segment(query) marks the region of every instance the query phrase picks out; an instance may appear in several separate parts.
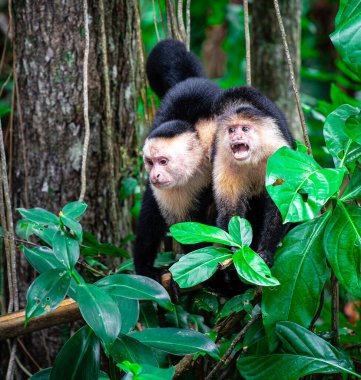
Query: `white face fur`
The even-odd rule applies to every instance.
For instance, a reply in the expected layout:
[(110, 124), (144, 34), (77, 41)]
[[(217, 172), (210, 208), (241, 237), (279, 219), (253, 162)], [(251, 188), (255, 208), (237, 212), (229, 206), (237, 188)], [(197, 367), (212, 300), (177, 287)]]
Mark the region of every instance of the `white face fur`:
[(149, 175), (149, 179), (152, 185), (159, 189), (169, 189), (174, 187), (186, 185), (197, 172), (202, 158), (202, 150), (198, 140), (193, 132), (187, 132), (172, 138), (152, 138), (146, 140), (143, 150), (143, 156), (145, 167)]

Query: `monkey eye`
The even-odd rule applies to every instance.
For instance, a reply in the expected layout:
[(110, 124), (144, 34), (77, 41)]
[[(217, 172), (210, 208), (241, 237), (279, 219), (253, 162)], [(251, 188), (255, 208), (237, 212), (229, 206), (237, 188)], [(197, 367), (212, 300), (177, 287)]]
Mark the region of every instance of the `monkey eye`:
[(167, 165), (168, 161), (167, 159), (163, 158), (159, 160), (159, 164), (164, 166)]
[(146, 159), (146, 163), (151, 166), (153, 166), (153, 164), (152, 160), (148, 159)]
[(231, 127), (231, 129), (230, 127), (228, 131), (230, 132), (228, 133), (232, 133), (235, 132), (235, 128)]
[(245, 126), (243, 127), (242, 128), (243, 133), (244, 132), (248, 132), (250, 129), (250, 128)]

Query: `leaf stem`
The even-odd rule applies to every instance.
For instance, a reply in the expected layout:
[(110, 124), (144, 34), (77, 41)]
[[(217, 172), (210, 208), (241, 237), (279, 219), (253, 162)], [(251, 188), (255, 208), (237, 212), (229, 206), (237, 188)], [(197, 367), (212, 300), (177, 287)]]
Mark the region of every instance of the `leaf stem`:
[(73, 269), (71, 273), (72, 276), (77, 283), (77, 284), (81, 285), (79, 284), (82, 284), (81, 277), (77, 271)]
[(346, 147), (344, 155), (341, 161), (340, 167), (343, 167), (345, 162), (345, 160), (346, 158), (352, 143), (352, 142), (351, 138), (348, 142), (348, 143)]

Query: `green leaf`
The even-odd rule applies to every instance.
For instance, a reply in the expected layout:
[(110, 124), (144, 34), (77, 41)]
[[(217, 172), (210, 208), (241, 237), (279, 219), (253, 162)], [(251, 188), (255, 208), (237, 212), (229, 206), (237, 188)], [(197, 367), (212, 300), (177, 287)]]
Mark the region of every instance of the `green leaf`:
[(64, 215), (60, 218), (62, 222), (62, 223), (71, 230), (71, 231), (79, 241), (82, 241), (82, 228), (79, 222), (74, 219), (71, 218)]
[(268, 335), (273, 333), (276, 322), (284, 320), (289, 320), (300, 324), (304, 326), (308, 326), (317, 311), (321, 293), (326, 280), (329, 275), (329, 271), (323, 251), (323, 243), (322, 245), (323, 234), (327, 221), (330, 216), (330, 211), (320, 217), (311, 221), (299, 225), (290, 231), (283, 240), (281, 248), (276, 252), (275, 263), (272, 269), (272, 273), (279, 279), (280, 285), (275, 288), (264, 288), (262, 298), (263, 322)]
[(99, 254), (103, 254), (108, 256), (129, 258), (129, 254), (122, 248), (114, 245), (110, 243), (101, 243), (97, 240), (95, 236), (85, 231), (83, 234), (82, 249), (82, 253), (85, 255), (98, 256)]
[(68, 269), (64, 263), (60, 261), (51, 248), (44, 246), (40, 246), (32, 248), (28, 248), (24, 246), (22, 246), (23, 253), (28, 261), (34, 269), (41, 273), (48, 271), (52, 269), (57, 269), (66, 270)]
[(347, 290), (351, 294), (357, 298), (361, 298), (361, 276), (360, 272), (361, 258), (361, 208), (356, 206), (339, 201), (332, 216), (329, 220), (324, 235), (324, 247), (326, 252), (327, 258), (339, 281)]
[(361, 143), (361, 125), (360, 112), (358, 115), (354, 116), (350, 116), (347, 120), (345, 126), (345, 131), (349, 138), (353, 141), (354, 141), (360, 145)]
[(96, 285), (106, 292), (111, 295), (115, 295), (133, 299), (144, 300), (152, 300), (157, 302), (161, 306), (169, 310), (172, 310), (172, 304), (168, 292), (156, 281), (147, 277), (138, 275), (116, 274), (104, 278), (96, 282)]
[(217, 270), (219, 263), (232, 258), (232, 255), (228, 249), (209, 246), (211, 247), (202, 248), (185, 255), (169, 269), (172, 274), (174, 281), (176, 281), (181, 288), (191, 287), (200, 283), (210, 278)]
[(121, 333), (125, 334), (131, 331), (135, 326), (139, 318), (139, 302), (134, 299), (130, 299), (123, 297), (112, 295), (112, 297), (115, 301), (117, 305), (120, 312), (122, 324), (121, 322)]
[(132, 378), (134, 380), (172, 380), (175, 372), (175, 367), (164, 368), (166, 369), (151, 366), (142, 364), (142, 365), (135, 363), (131, 363), (126, 361), (116, 365), (125, 372), (135, 374)]
[(26, 312), (26, 318), (25, 323), (27, 324), (30, 318), (45, 314), (56, 308), (66, 296), (70, 284), (71, 278), (65, 269), (53, 269), (39, 275), (28, 289), (26, 297), (27, 301)]
[(87, 208), (87, 204), (83, 201), (75, 201), (65, 205), (61, 212), (65, 216), (72, 219), (79, 221), (86, 210)]
[(276, 330), (277, 336), (281, 342), (281, 348), (279, 352), (275, 353), (256, 356), (246, 356), (242, 357), (238, 360), (237, 367), (242, 376), (247, 380), (255, 380), (274, 379), (276, 374), (278, 380), (295, 380), (307, 375), (318, 373), (330, 374), (335, 373), (348, 373), (360, 377), (353, 372), (353, 365), (349, 357), (341, 351), (337, 349), (327, 342), (306, 329), (294, 323), (285, 321), (277, 323)]
[[(328, 116), (325, 122), (323, 131), (327, 149), (332, 156), (336, 167), (341, 167), (343, 160), (347, 164), (355, 160), (361, 156), (361, 148), (356, 143), (356, 147), (352, 145), (352, 141), (346, 132), (346, 121), (352, 116), (359, 114), (359, 109), (355, 107), (346, 104), (339, 107)], [(344, 157), (348, 144), (349, 146), (349, 154), (345, 157)]]
[(79, 330), (65, 343), (60, 352), (56, 357), (50, 377), (50, 380), (66, 379), (79, 380), (98, 380), (100, 367), (100, 344), (99, 340), (88, 326), (84, 326)]
[(189, 312), (185, 311), (183, 307), (179, 305), (175, 305), (174, 309), (170, 312), (165, 314), (165, 317), (166, 325), (169, 326), (180, 328), (188, 328), (188, 322)]
[(361, 78), (361, 43), (359, 37), (361, 33), (361, 8), (359, 0), (350, 0), (346, 2), (341, 2), (340, 8), (336, 17), (335, 31), (330, 36), (331, 41), (337, 50), (342, 60)]
[(141, 324), (148, 328), (149, 327), (159, 327), (159, 323), (156, 305), (151, 302), (142, 302), (140, 305), (140, 311), (139, 320)]
[(135, 271), (134, 264), (134, 263), (133, 259), (127, 259), (129, 260), (125, 260), (117, 267), (116, 272), (117, 274), (122, 272), (125, 271)]
[(30, 209), (18, 208), (17, 210), (22, 216), (24, 218), (36, 223), (41, 224), (59, 224), (59, 218), (55, 215), (46, 210), (45, 210), (41, 208), (36, 208)]
[(204, 290), (202, 290), (194, 295), (194, 306), (196, 306), (198, 310), (203, 310), (208, 311), (213, 313), (217, 313), (219, 305), (218, 298), (215, 294), (213, 294)]
[(133, 194), (134, 194), (135, 191), (137, 186), (138, 186), (137, 180), (131, 177), (127, 177), (129, 178), (126, 178), (122, 181), (120, 191), (120, 199), (123, 200), (124, 200)]
[(34, 234), (37, 236), (44, 242), (50, 246), (52, 246), (52, 243), (55, 235), (59, 230), (60, 232), (60, 228), (59, 226), (51, 225), (45, 226), (47, 225), (34, 225), (32, 229)]
[(229, 233), (234, 239), (236, 241), (242, 246), (248, 246), (251, 244), (253, 236), (251, 224), (245, 219), (238, 216), (235, 216), (231, 218), (231, 219), (228, 226), (228, 231)]
[(107, 294), (96, 286), (91, 284), (83, 284), (77, 286), (76, 293), (76, 300), (78, 304), (82, 315), (87, 324), (91, 327), (97, 336), (103, 341), (107, 348), (116, 340), (121, 328), (121, 316), (117, 305), (111, 296)]
[(248, 313), (252, 312), (253, 307), (251, 303), (251, 302), (254, 298), (254, 290), (252, 289), (248, 289), (245, 293), (237, 296), (233, 297), (225, 303), (221, 311), (217, 316), (217, 320), (219, 320), (229, 315), (234, 312), (239, 312), (243, 310), (244, 310)]
[(48, 368), (41, 370), (30, 377), (28, 380), (48, 380), (50, 379), (50, 375), (52, 368)]
[(361, 169), (360, 167), (356, 167), (353, 173), (352, 173), (350, 181), (347, 186), (342, 196), (341, 201), (361, 199)]
[(19, 237), (28, 241), (30, 236), (34, 233), (33, 228), (33, 227), (37, 224), (26, 219), (22, 219), (17, 222), (16, 229), (16, 233)]
[(280, 284), (277, 278), (273, 277), (269, 268), (262, 258), (255, 252), (249, 247), (246, 246), (236, 251), (233, 255), (233, 261), (238, 274), (241, 279), (246, 281), (246, 283), (250, 283), (262, 286), (276, 286)]
[(110, 350), (110, 354), (117, 362), (121, 362), (127, 360), (131, 362), (142, 363), (158, 367), (158, 363), (153, 350), (149, 347), (130, 336), (120, 334), (113, 344)]
[(182, 355), (193, 354), (199, 352), (203, 352), (207, 353), (215, 359), (219, 359), (219, 352), (217, 347), (214, 342), (202, 334), (192, 330), (186, 330), (174, 328), (153, 328), (149, 329), (146, 329), (142, 331), (135, 331), (128, 335), (149, 346), (160, 349), (175, 355)]
[(204, 242), (210, 242), (239, 247), (240, 246), (236, 240), (233, 237), (223, 230), (219, 228), (198, 223), (194, 222), (186, 222), (182, 223), (175, 224), (170, 227), (170, 231), (175, 240), (176, 240), (182, 244), (194, 244)]
[(59, 231), (55, 233), (53, 240), (53, 249), (56, 256), (58, 257), (59, 261), (64, 262), (64, 265), (71, 269), (74, 267), (79, 257), (79, 245), (78, 241), (70, 237), (62, 231)]
[(312, 219), (316, 216), (323, 206), (340, 188), (345, 172), (345, 168), (333, 169), (324, 169), (311, 157), (303, 153), (297, 152), (287, 147), (282, 147), (269, 158), (267, 165), (266, 188), (268, 192), (280, 211), (283, 218), (284, 222), (298, 222)]

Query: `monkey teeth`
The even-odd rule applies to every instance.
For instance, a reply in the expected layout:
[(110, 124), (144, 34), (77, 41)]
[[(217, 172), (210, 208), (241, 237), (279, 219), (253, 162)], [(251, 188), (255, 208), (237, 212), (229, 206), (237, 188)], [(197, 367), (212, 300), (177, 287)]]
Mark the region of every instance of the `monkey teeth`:
[(249, 151), (249, 146), (246, 144), (242, 143), (238, 143), (236, 144), (231, 144), (231, 148), (235, 158), (238, 159), (244, 159), (248, 157)]

